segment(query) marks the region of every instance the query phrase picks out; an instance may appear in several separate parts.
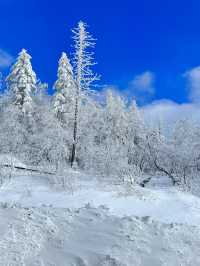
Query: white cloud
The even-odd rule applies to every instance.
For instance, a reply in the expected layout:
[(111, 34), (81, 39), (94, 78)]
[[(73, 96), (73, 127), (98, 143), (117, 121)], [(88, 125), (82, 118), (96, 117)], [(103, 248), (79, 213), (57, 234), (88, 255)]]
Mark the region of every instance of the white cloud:
[(0, 49), (0, 68), (5, 68), (11, 65), (13, 61), (13, 57), (8, 53), (2, 49)]
[(148, 124), (153, 126), (157, 125), (161, 123), (164, 129), (168, 129), (175, 123), (179, 120), (186, 119), (196, 121), (200, 124), (200, 66), (192, 69), (186, 72), (184, 76), (187, 80), (188, 84), (187, 85), (189, 94), (189, 98), (191, 102), (185, 103), (180, 104), (167, 99), (163, 99), (158, 101), (155, 101), (142, 107), (141, 109), (143, 113), (144, 119)]
[[(175, 102), (168, 99), (157, 100), (150, 103), (151, 97), (155, 91), (155, 85), (154, 87), (155, 77), (154, 73), (147, 71), (139, 75), (135, 76), (133, 80), (129, 84), (128, 88), (125, 90), (121, 90), (115, 86), (111, 86), (110, 88), (120, 95), (128, 97), (128, 99), (135, 97), (137, 101), (142, 107), (140, 108), (142, 112), (145, 122), (151, 126), (157, 125), (161, 123), (164, 129), (168, 129), (171, 127), (179, 120), (187, 119), (195, 121), (200, 124), (200, 66), (187, 71), (184, 75), (188, 83), (189, 95), (191, 102), (184, 103), (180, 104)], [(105, 88), (104, 94), (105, 92), (108, 88)]]
[(189, 99), (193, 102), (198, 103), (200, 103), (200, 66), (199, 66), (190, 70), (185, 73), (185, 77), (187, 78), (188, 82), (189, 95)]
[(155, 74), (150, 71), (147, 71), (135, 76), (131, 82), (130, 80), (127, 90), (128, 95), (130, 95), (134, 96), (139, 103), (143, 103), (148, 101), (150, 96), (151, 97), (154, 94), (155, 90), (154, 86), (155, 78)]
[(155, 77), (153, 73), (149, 71), (147, 71), (143, 73), (134, 77), (134, 79), (130, 82), (129, 87), (137, 92), (143, 92), (153, 94), (154, 92), (154, 83)]
[(105, 101), (105, 97), (107, 90), (112, 90), (114, 93), (123, 97), (128, 101), (132, 99), (132, 98), (136, 99), (139, 104), (143, 104), (149, 102), (149, 101), (155, 90), (154, 87), (155, 76), (153, 72), (147, 71), (146, 71), (141, 74), (135, 76), (132, 80), (128, 82), (128, 84), (125, 88), (121, 88), (114, 84), (106, 85), (104, 87), (99, 93), (98, 95), (98, 99), (103, 100)]
[(169, 100), (163, 99), (164, 100), (156, 101), (141, 108), (142, 114), (143, 112), (144, 119), (150, 126), (154, 126), (159, 124), (157, 123), (162, 123), (163, 128), (166, 129), (170, 128), (176, 121), (183, 119), (187, 119), (195, 121), (200, 122), (200, 107), (198, 104), (194, 103), (187, 103), (179, 104), (175, 102)]

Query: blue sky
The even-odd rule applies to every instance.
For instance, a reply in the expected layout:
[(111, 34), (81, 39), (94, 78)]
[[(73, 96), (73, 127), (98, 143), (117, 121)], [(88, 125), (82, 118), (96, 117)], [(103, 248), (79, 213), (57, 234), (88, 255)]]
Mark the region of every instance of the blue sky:
[(200, 1), (172, 0), (165, 1), (157, 0), (118, 1), (110, 0), (93, 1), (41, 0), (0, 0), (0, 52), (4, 57), (4, 64), (0, 64), (5, 71), (6, 66), (5, 57), (10, 55), (14, 57), (23, 47), (33, 56), (32, 65), (41, 81), (48, 82), (51, 87), (56, 78), (57, 63), (62, 51), (66, 51), (70, 56), (71, 50), (71, 30), (80, 19), (90, 24), (89, 31), (98, 39), (96, 49), (96, 71), (102, 75), (101, 84), (112, 85), (130, 95), (136, 94), (144, 101), (167, 99), (180, 103), (189, 102), (192, 98), (187, 95), (193, 93), (188, 86), (192, 87), (200, 76), (200, 69), (196, 74), (196, 80), (192, 75), (190, 69), (196, 69), (200, 64), (200, 21), (199, 17)]

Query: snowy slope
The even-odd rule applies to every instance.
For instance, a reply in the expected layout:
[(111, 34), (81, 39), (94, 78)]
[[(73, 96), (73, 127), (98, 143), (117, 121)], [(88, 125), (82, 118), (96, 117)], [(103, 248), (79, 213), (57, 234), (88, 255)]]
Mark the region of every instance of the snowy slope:
[(107, 206), (112, 214), (122, 217), (130, 215), (139, 216), (149, 216), (156, 220), (169, 223), (172, 222), (185, 223), (195, 225), (200, 225), (200, 198), (194, 196), (188, 193), (184, 193), (172, 188), (167, 189), (148, 189), (139, 187), (134, 189), (118, 186), (102, 185), (96, 181), (88, 181), (83, 178), (76, 180), (73, 191), (66, 191), (55, 189), (46, 177), (36, 176), (18, 176), (2, 186), (0, 190), (0, 202), (20, 203), (22, 206), (29, 207), (39, 207), (44, 205), (48, 206), (50, 205), (57, 208), (72, 208), (77, 209), (89, 204), (96, 207), (103, 205)]
[(40, 265), (57, 266), (125, 266), (190, 265), (200, 265), (200, 199), (189, 194), (179, 192), (174, 189), (132, 189), (119, 186), (101, 185), (96, 181), (78, 175), (72, 190), (65, 193), (52, 185), (46, 177), (38, 176), (16, 176), (11, 181), (4, 184), (0, 189), (0, 265), (5, 266), (23, 265), (32, 266)]

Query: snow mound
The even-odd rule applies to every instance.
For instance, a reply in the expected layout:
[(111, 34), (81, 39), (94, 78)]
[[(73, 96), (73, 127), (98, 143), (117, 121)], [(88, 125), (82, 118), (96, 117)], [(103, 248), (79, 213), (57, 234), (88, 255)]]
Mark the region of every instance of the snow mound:
[(53, 208), (24, 208), (15, 206), (7, 208), (5, 206), (0, 208), (0, 265), (8, 265), (17, 266), (21, 265), (32, 266), (47, 266), (51, 265), (56, 266), (61, 266), (65, 265), (72, 266), (148, 266), (171, 265), (169, 266), (186, 265), (200, 265), (200, 254), (199, 250), (200, 242), (200, 228), (196, 226), (189, 226), (175, 223), (167, 224), (155, 221), (148, 217), (125, 217), (121, 218), (109, 214), (108, 210), (102, 207), (95, 208), (88, 205), (75, 211), (67, 209)]

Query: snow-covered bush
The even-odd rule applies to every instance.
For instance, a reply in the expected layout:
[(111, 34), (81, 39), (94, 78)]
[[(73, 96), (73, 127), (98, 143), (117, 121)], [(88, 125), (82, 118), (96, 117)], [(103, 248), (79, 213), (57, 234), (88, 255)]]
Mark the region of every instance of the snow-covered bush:
[(149, 158), (148, 165), (152, 172), (159, 172), (168, 176), (172, 181), (172, 185), (178, 185), (189, 188), (194, 176), (199, 176), (200, 173), (198, 168), (200, 156), (199, 149), (200, 145), (199, 139), (200, 129), (195, 123), (190, 121), (185, 120), (183, 121), (178, 121), (175, 125), (170, 134), (165, 136), (159, 134), (156, 130), (153, 132), (149, 132), (147, 139), (147, 143)]
[(118, 177), (120, 182), (127, 184), (133, 185), (140, 184), (142, 180), (143, 174), (140, 168), (136, 165), (131, 165), (133, 166), (127, 166), (123, 168), (119, 169)]

